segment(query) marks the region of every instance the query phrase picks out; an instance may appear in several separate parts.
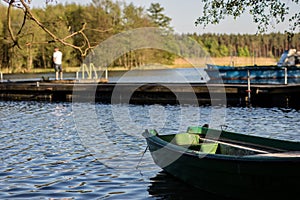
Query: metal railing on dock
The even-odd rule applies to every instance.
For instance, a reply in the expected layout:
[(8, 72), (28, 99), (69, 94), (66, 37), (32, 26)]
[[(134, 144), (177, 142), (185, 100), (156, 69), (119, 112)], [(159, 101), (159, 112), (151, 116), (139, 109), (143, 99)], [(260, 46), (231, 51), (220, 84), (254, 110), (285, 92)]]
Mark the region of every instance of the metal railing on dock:
[[(76, 79), (79, 80), (79, 79), (86, 80), (96, 80), (103, 79), (107, 81), (108, 79), (108, 71), (106, 67), (103, 71), (103, 69), (97, 69), (93, 63), (88, 64), (90, 65), (84, 64), (83, 63), (78, 72), (76, 72)], [(81, 78), (79, 78), (80, 76), (81, 73)], [(103, 76), (104, 73), (104, 78)]]
[[(247, 72), (247, 88), (246, 92), (247, 94), (246, 98), (246, 102), (251, 103), (251, 91), (252, 93), (251, 88), (251, 70), (248, 69)], [(287, 67), (284, 67), (284, 85), (288, 85), (288, 71)]]

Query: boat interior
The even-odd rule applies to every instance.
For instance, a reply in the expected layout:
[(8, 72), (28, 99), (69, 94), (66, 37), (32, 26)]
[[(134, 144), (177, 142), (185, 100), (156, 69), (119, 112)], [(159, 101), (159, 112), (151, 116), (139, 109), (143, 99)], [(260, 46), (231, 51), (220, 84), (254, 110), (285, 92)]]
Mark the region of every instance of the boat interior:
[(152, 130), (154, 135), (158, 136), (158, 137), (167, 142), (186, 148), (195, 152), (213, 154), (217, 154), (237, 156), (245, 156), (258, 155), (256, 154), (263, 155), (268, 155), (277, 153), (283, 153), (288, 151), (276, 148), (270, 146), (260, 145), (253, 143), (246, 142), (242, 140), (235, 140), (229, 139), (220, 134), (226, 131), (224, 131), (209, 129), (205, 127), (197, 126), (195, 127), (189, 127), (186, 132), (177, 134), (164, 135), (160, 135), (154, 130)]
[(188, 133), (179, 133), (181, 134), (163, 135), (158, 136), (169, 143), (170, 143), (198, 152), (213, 154), (231, 155), (238, 156), (242, 156), (260, 154), (264, 154), (271, 153), (274, 151), (268, 151), (264, 149), (260, 149), (249, 146), (242, 145), (234, 143), (232, 143), (216, 140), (203, 138), (202, 136), (198, 134)]
[(158, 133), (155, 129), (150, 130), (146, 130), (150, 134), (159, 138), (169, 143), (185, 148), (190, 151), (194, 153), (217, 154), (221, 155), (236, 156), (251, 156), (251, 157), (255, 156), (279, 157), (292, 158), (296, 157), (300, 159), (299, 142), (285, 141), (278, 140), (270, 138), (265, 138), (257, 136), (253, 136), (235, 133), (222, 130), (211, 129), (206, 126), (194, 126), (188, 127), (187, 131), (182, 133), (174, 134), (162, 135)]

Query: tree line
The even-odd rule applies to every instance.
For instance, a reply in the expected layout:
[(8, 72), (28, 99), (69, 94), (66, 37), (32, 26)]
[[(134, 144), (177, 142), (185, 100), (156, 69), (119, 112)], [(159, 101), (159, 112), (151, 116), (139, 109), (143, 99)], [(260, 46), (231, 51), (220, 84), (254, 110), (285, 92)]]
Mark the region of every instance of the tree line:
[[(92, 48), (114, 35), (129, 30), (141, 27), (158, 27), (163, 30), (168, 34), (176, 35), (177, 39), (191, 38), (201, 45), (212, 57), (235, 56), (279, 57), (283, 51), (289, 47), (300, 49), (300, 34), (294, 34), (289, 43), (286, 34), (278, 33), (255, 35), (200, 34), (175, 34), (170, 26), (171, 19), (164, 14), (164, 8), (158, 3), (152, 3), (149, 8), (145, 8), (136, 6), (123, 2), (107, 0), (93, 0), (91, 4), (86, 5), (70, 4), (60, 4), (48, 5), (43, 8), (32, 8), (31, 11), (43, 26), (70, 45), (65, 45), (56, 41), (39, 26), (31, 20), (25, 20), (21, 10), (16, 8), (9, 11), (10, 23), (7, 22), (8, 12), (7, 6), (0, 4), (0, 71), (4, 69), (9, 69), (9, 71), (29, 71), (33, 68), (52, 68), (52, 55), (54, 47), (57, 46), (63, 51), (64, 57), (64, 68), (71, 67), (80, 66), (86, 56), (82, 50), (74, 47), (91, 47), (86, 49), (92, 52)], [(172, 64), (177, 56), (169, 52), (156, 49), (142, 49), (128, 52), (121, 56), (111, 64), (111, 67), (118, 66), (122, 66), (128, 69), (150, 63)], [(173, 45), (175, 50), (181, 48), (175, 41)], [(194, 57), (198, 54), (192, 54)]]
[(203, 34), (199, 35), (195, 34), (189, 34), (189, 36), (204, 46), (205, 50), (213, 57), (235, 56), (246, 57), (269, 57), (276, 58), (280, 57), (284, 50), (291, 48), (295, 49), (300, 50), (300, 33), (298, 33), (291, 35), (283, 33), (270, 33), (268, 34), (211, 34)]
[[(92, 52), (92, 49), (105, 40), (116, 34), (129, 30), (141, 27), (159, 27), (167, 31), (171, 31), (169, 24), (171, 19), (163, 14), (164, 10), (158, 3), (154, 3), (147, 9), (122, 2), (117, 2), (109, 0), (94, 0), (89, 5), (81, 5), (73, 3), (64, 5), (60, 4), (47, 5), (45, 8), (34, 8), (30, 9), (31, 15), (29, 16), (23, 13), (24, 9), (19, 10), (17, 6), (10, 10), (6, 5), (0, 5), (0, 65), (1, 69), (10, 69), (10, 71), (29, 71), (33, 68), (52, 68), (52, 56), (54, 47), (58, 46), (63, 52), (63, 65), (66, 67), (80, 66), (87, 54), (86, 51)], [(158, 61), (169, 62), (169, 56), (167, 52), (163, 52), (159, 53), (159, 50), (138, 50), (134, 52), (129, 52), (121, 56), (113, 65), (122, 66), (129, 68), (152, 61), (156, 58)], [(23, 17), (31, 19), (25, 21)], [(32, 16), (34, 16), (35, 21), (31, 20)], [(42, 26), (37, 25), (36, 20)]]

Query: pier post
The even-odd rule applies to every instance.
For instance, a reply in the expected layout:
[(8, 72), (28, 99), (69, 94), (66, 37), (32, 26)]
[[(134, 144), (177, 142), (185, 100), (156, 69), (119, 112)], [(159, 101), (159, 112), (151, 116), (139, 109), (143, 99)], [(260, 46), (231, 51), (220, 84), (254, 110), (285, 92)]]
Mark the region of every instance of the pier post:
[(287, 85), (288, 84), (287, 75), (287, 67), (285, 67), (284, 70), (284, 84)]
[(247, 70), (247, 83), (248, 87), (246, 92), (248, 93), (247, 100), (248, 103), (250, 103), (251, 97), (251, 92), (250, 77), (250, 70)]
[(108, 69), (106, 67), (105, 72), (105, 79), (108, 80)]

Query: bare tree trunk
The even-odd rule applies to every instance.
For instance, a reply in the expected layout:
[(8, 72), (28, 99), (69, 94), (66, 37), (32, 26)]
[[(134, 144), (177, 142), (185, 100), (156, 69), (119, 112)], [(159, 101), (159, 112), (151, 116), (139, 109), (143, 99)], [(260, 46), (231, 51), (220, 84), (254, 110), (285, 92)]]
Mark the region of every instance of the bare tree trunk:
[(47, 67), (47, 63), (45, 53), (45, 48), (42, 48), (42, 57), (43, 63), (45, 70)]
[(124, 56), (124, 67), (126, 67), (127, 69), (128, 65), (128, 61), (127, 57), (128, 55), (126, 54), (128, 53), (124, 54), (123, 58)]

